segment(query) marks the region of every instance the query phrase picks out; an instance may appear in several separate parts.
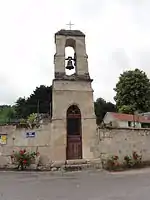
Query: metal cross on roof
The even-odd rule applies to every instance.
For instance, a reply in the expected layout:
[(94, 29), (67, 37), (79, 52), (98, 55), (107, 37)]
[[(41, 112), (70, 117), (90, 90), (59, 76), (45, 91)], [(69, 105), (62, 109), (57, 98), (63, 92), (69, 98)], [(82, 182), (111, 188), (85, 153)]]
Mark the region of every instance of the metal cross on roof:
[(71, 23), (71, 21), (67, 24), (65, 25), (68, 25), (70, 30), (71, 30), (71, 29), (74, 24)]

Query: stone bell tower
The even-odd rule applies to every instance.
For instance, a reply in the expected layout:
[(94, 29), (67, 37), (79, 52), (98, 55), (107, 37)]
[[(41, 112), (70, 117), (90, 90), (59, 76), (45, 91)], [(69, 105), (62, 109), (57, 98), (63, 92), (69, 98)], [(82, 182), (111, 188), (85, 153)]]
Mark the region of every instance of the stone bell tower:
[[(92, 80), (90, 77), (88, 69), (88, 57), (86, 53), (85, 34), (78, 30), (60, 30), (55, 34), (55, 38), (56, 52), (54, 57), (55, 71), (55, 77), (53, 81), (52, 92), (53, 101), (52, 102), (52, 135), (53, 147), (52, 149), (53, 159), (58, 160), (80, 159), (85, 158), (89, 159), (94, 157), (90, 147), (92, 139), (95, 133), (96, 127), (96, 123), (94, 109), (93, 95), (93, 91), (91, 85)], [(72, 47), (75, 53), (73, 59), (70, 55), (67, 59), (65, 53), (65, 47)], [(70, 70), (75, 69), (75, 73), (70, 76), (66, 74), (65, 70), (66, 68)]]

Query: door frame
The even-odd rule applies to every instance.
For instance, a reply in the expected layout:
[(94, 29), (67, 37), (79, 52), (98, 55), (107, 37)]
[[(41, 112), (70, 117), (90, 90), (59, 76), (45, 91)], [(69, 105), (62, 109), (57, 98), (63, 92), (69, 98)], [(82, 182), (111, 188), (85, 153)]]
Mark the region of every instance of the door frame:
[[(73, 104), (74, 105), (69, 106), (68, 110), (67, 108), (66, 117), (66, 128), (67, 138), (66, 145), (67, 143), (66, 148), (66, 160), (78, 159), (82, 159), (82, 121), (81, 112), (78, 106)], [(69, 133), (68, 128), (69, 130), (68, 124), (68, 120), (69, 118), (73, 119), (77, 119), (81, 120), (77, 123), (79, 123), (78, 131), (77, 132), (79, 133), (75, 134), (69, 134), (68, 131)], [(72, 158), (70, 157), (71, 153), (69, 147), (70, 149), (70, 145), (74, 145), (74, 149), (75, 148), (78, 150), (76, 151), (78, 152), (74, 152), (74, 156), (72, 151)], [(80, 156), (75, 157), (76, 153)]]

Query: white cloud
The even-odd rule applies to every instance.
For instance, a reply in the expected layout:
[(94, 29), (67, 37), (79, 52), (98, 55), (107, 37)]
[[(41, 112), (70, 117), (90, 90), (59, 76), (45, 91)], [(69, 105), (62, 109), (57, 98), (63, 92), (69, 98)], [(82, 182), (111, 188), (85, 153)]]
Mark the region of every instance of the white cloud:
[(149, 23), (150, 15), (149, 11), (150, 7), (149, 0), (102, 0), (81, 0), (57, 0), (53, 1), (45, 0), (6, 0), (0, 2), (0, 89), (1, 94), (0, 103), (14, 103), (17, 98), (21, 96), (29, 96), (34, 89), (41, 84), (50, 85), (53, 77), (54, 68), (53, 63), (53, 56), (55, 52), (54, 39), (54, 33), (62, 28), (66, 28), (66, 24), (71, 19), (75, 24), (74, 29), (80, 29), (86, 33), (87, 51), (89, 58), (89, 68), (91, 75), (94, 80), (93, 85), (95, 98), (102, 97), (112, 102), (114, 94), (113, 90), (120, 74), (125, 70), (129, 69), (140, 68), (150, 76), (149, 63), (150, 65), (150, 21)]

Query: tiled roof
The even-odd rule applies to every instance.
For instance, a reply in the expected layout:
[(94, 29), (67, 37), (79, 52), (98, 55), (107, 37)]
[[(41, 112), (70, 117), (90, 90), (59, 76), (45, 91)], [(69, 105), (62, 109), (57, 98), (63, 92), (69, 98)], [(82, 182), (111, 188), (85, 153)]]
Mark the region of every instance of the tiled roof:
[(138, 115), (125, 114), (119, 113), (109, 112), (113, 117), (119, 120), (124, 121), (132, 121), (130, 122), (135, 121), (145, 123), (150, 123), (150, 119), (149, 119), (146, 117)]

